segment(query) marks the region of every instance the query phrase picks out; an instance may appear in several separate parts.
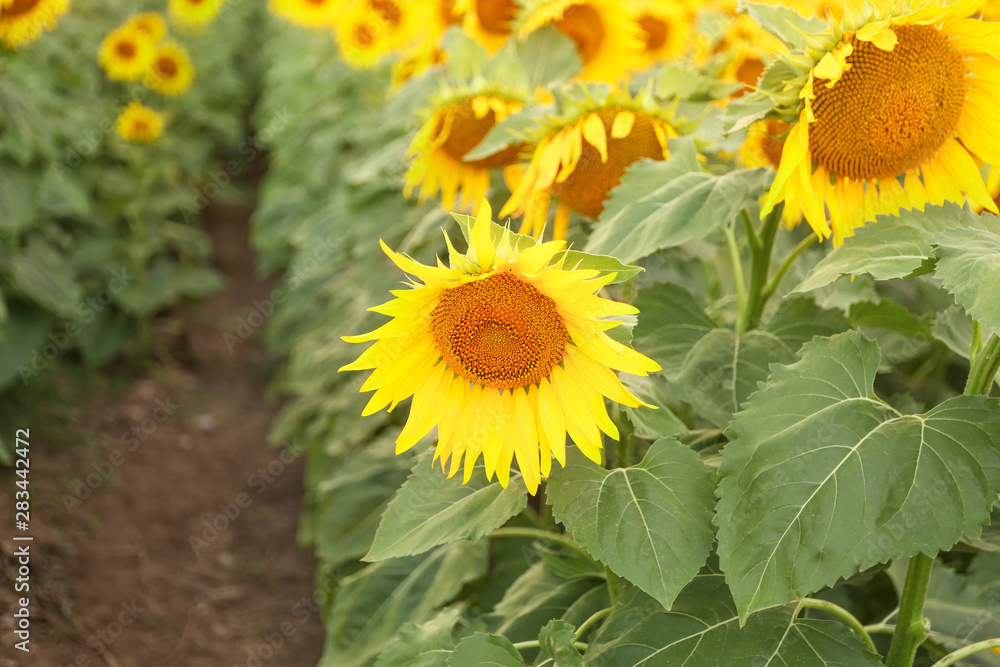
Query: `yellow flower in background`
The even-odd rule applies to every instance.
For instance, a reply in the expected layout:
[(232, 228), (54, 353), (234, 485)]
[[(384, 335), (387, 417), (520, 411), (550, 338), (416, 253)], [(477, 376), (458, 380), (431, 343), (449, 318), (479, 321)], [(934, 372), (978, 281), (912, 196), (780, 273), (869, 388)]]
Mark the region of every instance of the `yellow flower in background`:
[(155, 45), (148, 35), (126, 24), (111, 31), (101, 43), (98, 55), (98, 62), (112, 80), (123, 81), (134, 81), (140, 79), (148, 70), (152, 63), (155, 51)]
[(168, 9), (170, 21), (183, 31), (198, 32), (217, 18), (226, 0), (169, 0)]
[(935, 0), (912, 12), (858, 17), (847, 30), (835, 23), (828, 32), (831, 43), (797, 87), (802, 104), (785, 140), (781, 163), (761, 212), (766, 215), (779, 201), (804, 216), (820, 239), (833, 235), (835, 245), (878, 214), (897, 214), (898, 210), (967, 199), (973, 204), (997, 213), (976, 161), (1000, 164), (1000, 64), (995, 55), (1000, 46), (1000, 25), (964, 18), (978, 9), (983, 0), (965, 1), (947, 5)]
[(461, 24), (462, 16), (455, 6), (455, 0), (434, 0), (432, 11), (424, 13), (426, 23), (418, 33), (417, 40), (412, 46), (405, 49), (393, 67), (391, 87), (394, 89), (406, 81), (423, 73), (431, 67), (448, 61), (448, 54), (442, 47), (442, 38), (449, 27)]
[(540, 237), (547, 221), (550, 198), (554, 196), (561, 202), (555, 216), (553, 239), (565, 239), (571, 210), (595, 219), (600, 215), (611, 190), (618, 185), (628, 166), (642, 158), (661, 160), (668, 158), (668, 139), (677, 136), (677, 132), (655, 106), (622, 92), (610, 94), (601, 102), (590, 101), (569, 117), (542, 129), (529, 165), (499, 215), (524, 215), (521, 232)]
[(521, 145), (517, 143), (488, 157), (468, 162), (463, 157), (479, 144), (496, 124), (522, 108), (522, 102), (513, 98), (491, 94), (480, 94), (455, 98), (440, 103), (428, 120), (423, 124), (410, 145), (408, 155), (412, 156), (411, 165), (406, 175), (405, 195), (409, 197), (415, 187), (420, 187), (420, 201), (437, 194), (439, 188), (442, 194), (442, 205), (449, 210), (456, 210), (456, 196), (459, 210), (469, 211), (485, 197), (491, 182), (490, 169), (508, 166), (516, 162)]
[(402, 50), (416, 42), (421, 33), (427, 26), (428, 17), (435, 8), (419, 1), (405, 2), (401, 0), (352, 0), (344, 3), (333, 24), (342, 58), (353, 67), (371, 67), (390, 54)]
[(165, 96), (175, 97), (187, 91), (195, 77), (195, 70), (186, 50), (176, 42), (167, 42), (158, 46), (143, 80), (145, 86)]
[(15, 49), (39, 39), (46, 30), (50, 31), (55, 28), (60, 18), (68, 12), (70, 4), (69, 0), (7, 0), (0, 12), (0, 39), (7, 47)]
[(615, 83), (627, 77), (628, 73), (642, 64), (641, 55), (645, 48), (644, 32), (636, 21), (629, 5), (618, 0), (545, 0), (529, 9), (518, 34), (522, 38), (545, 25), (551, 25), (574, 42), (584, 68), (577, 78), (583, 81)]
[(512, 247), (506, 233), (496, 242), (490, 207), (484, 200), (473, 227), (468, 255), (460, 255), (451, 247), (451, 266), (426, 266), (382, 246), (394, 263), (411, 276), (410, 289), (393, 291), (395, 299), (371, 309), (394, 319), (369, 334), (343, 337), (348, 343), (376, 342), (340, 371), (375, 369), (360, 390), (375, 391), (362, 414), (369, 415), (413, 396), (409, 417), (396, 442), (397, 454), (410, 449), (437, 425), (438, 442), (434, 457), (454, 476), (464, 463), (464, 482), (468, 481), (481, 454), (489, 480), (495, 475), (506, 488), (512, 463), (515, 458), (528, 490), (534, 494), (551, 469), (553, 456), (564, 466), (567, 433), (585, 455), (600, 463), (603, 432), (616, 440), (620, 434), (606, 411), (604, 397), (633, 408), (644, 404), (622, 385), (612, 369), (643, 376), (660, 369), (656, 363), (605, 334), (619, 322), (603, 318), (638, 312), (631, 306), (597, 297), (596, 292), (615, 277), (592, 270), (573, 270), (554, 260), (565, 242), (542, 243), (519, 249)]
[(679, 2), (663, 2), (659, 0), (631, 0), (634, 18), (642, 30), (643, 47), (641, 52), (643, 63), (647, 65), (679, 57), (684, 54), (692, 28), (692, 18), (686, 4)]
[(514, 27), (514, 21), (521, 9), (521, 4), (515, 0), (455, 0), (455, 10), (463, 16), (463, 27), (466, 33), (491, 53), (495, 53), (511, 37)]
[(126, 28), (133, 29), (147, 36), (147, 38), (155, 44), (158, 43), (166, 36), (167, 30), (166, 22), (161, 14), (157, 12), (145, 12), (133, 16), (124, 24)]
[(138, 102), (133, 101), (120, 112), (115, 125), (117, 133), (126, 140), (139, 143), (149, 143), (161, 136), (164, 125), (164, 120), (160, 114)]
[(333, 26), (345, 0), (269, 0), (269, 9), (273, 14), (305, 28), (316, 29), (327, 28)]

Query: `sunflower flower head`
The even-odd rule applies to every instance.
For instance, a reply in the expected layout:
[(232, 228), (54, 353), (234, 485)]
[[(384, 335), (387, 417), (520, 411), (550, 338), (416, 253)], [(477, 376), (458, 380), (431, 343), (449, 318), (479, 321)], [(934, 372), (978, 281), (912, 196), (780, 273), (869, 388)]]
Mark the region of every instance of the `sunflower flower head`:
[(334, 25), (342, 4), (342, 0), (269, 0), (268, 6), (271, 13), (301, 27), (312, 29), (330, 28)]
[(194, 78), (195, 70), (186, 50), (176, 42), (165, 42), (156, 48), (152, 61), (144, 77), (144, 86), (167, 97), (176, 97), (187, 91)]
[(133, 16), (125, 23), (125, 27), (133, 29), (140, 33), (145, 34), (149, 40), (155, 44), (160, 42), (166, 35), (167, 31), (167, 27), (166, 22), (161, 14), (157, 12), (144, 12)]
[(790, 123), (777, 174), (761, 210), (764, 215), (780, 202), (800, 212), (821, 239), (832, 235), (835, 246), (874, 216), (951, 201), (964, 202), (996, 212), (976, 160), (996, 165), (1000, 159), (1000, 113), (993, 101), (1000, 98), (1000, 65), (994, 55), (1000, 47), (1000, 26), (968, 17), (980, 8), (983, 0), (964, 0), (948, 4), (940, 0), (932, 0), (909, 12), (866, 5), (858, 11), (846, 2), (843, 21), (831, 21), (823, 34), (807, 36), (806, 47), (785, 57), (776, 75), (762, 78), (762, 93), (779, 102), (771, 115)]
[(168, 13), (171, 22), (184, 32), (198, 33), (217, 18), (226, 0), (169, 0), (168, 7)]
[(588, 93), (586, 99), (568, 105), (566, 114), (543, 124), (532, 137), (536, 140), (530, 163), (500, 213), (501, 217), (508, 215), (524, 216), (521, 232), (540, 236), (547, 222), (550, 199), (554, 196), (561, 202), (556, 213), (553, 234), (556, 239), (564, 239), (571, 211), (596, 219), (601, 213), (611, 190), (618, 185), (628, 166), (642, 158), (661, 160), (668, 158), (668, 139), (678, 136), (666, 112), (655, 105), (648, 88), (634, 97), (623, 91), (606, 92), (596, 99)]
[(644, 64), (650, 65), (662, 61), (670, 60), (683, 55), (692, 27), (692, 18), (690, 9), (685, 3), (663, 2), (656, 0), (631, 0), (634, 19), (641, 29), (643, 44), (641, 55)]
[(161, 136), (165, 124), (162, 116), (152, 109), (143, 105), (137, 101), (133, 101), (123, 109), (116, 120), (115, 126), (118, 134), (127, 141), (138, 143), (150, 143)]
[(44, 32), (53, 30), (61, 17), (69, 11), (70, 0), (4, 0), (2, 9), (0, 9), (0, 41), (9, 48), (15, 49), (39, 39)]
[(517, 161), (521, 143), (515, 143), (489, 156), (472, 160), (466, 159), (466, 155), (482, 141), (493, 127), (523, 106), (523, 97), (515, 93), (506, 91), (483, 90), (475, 93), (447, 93), (437, 101), (430, 116), (418, 131), (408, 150), (411, 165), (406, 175), (405, 195), (409, 196), (419, 185), (421, 201), (441, 190), (442, 204), (446, 209), (455, 210), (457, 198), (460, 210), (468, 211), (483, 199), (491, 183), (490, 169), (510, 166)]
[(522, 4), (516, 0), (456, 0), (454, 10), (462, 16), (462, 25), (465, 32), (490, 53), (494, 53), (504, 45), (513, 33), (515, 20), (522, 8)]
[(111, 31), (101, 43), (97, 60), (110, 79), (118, 81), (134, 81), (143, 77), (152, 65), (156, 49), (154, 42), (146, 32), (126, 24)]
[(426, 26), (428, 18), (434, 8), (427, 4), (400, 0), (351, 0), (341, 7), (334, 20), (333, 27), (344, 60), (353, 67), (371, 67), (392, 53), (403, 50), (415, 43)]
[(527, 7), (519, 32), (521, 38), (546, 25), (550, 25), (573, 41), (584, 67), (577, 77), (580, 81), (615, 83), (626, 78), (629, 72), (643, 64), (641, 53), (646, 49), (645, 33), (637, 21), (630, 4), (616, 0), (543, 0)]
[(434, 457), (454, 476), (464, 463), (464, 482), (470, 480), (477, 458), (483, 457), (488, 478), (495, 476), (507, 487), (514, 459), (532, 495), (551, 468), (553, 456), (564, 466), (567, 434), (586, 456), (600, 462), (603, 433), (617, 439), (618, 431), (605, 409), (605, 397), (633, 408), (644, 404), (623, 386), (612, 369), (642, 375), (660, 369), (656, 363), (605, 334), (618, 321), (603, 318), (638, 312), (633, 307), (598, 297), (595, 292), (615, 278), (595, 270), (569, 269), (557, 257), (565, 242), (538, 243), (515, 237), (493, 223), (490, 205), (484, 201), (471, 231), (469, 252), (462, 256), (451, 247), (451, 265), (426, 266), (382, 246), (394, 263), (411, 276), (410, 289), (394, 291), (396, 298), (371, 310), (394, 318), (369, 334), (343, 337), (348, 343), (374, 342), (358, 359), (339, 370), (374, 370), (360, 390), (375, 391), (362, 414), (368, 415), (413, 396), (409, 417), (397, 440), (397, 453), (409, 450), (436, 425), (438, 441)]

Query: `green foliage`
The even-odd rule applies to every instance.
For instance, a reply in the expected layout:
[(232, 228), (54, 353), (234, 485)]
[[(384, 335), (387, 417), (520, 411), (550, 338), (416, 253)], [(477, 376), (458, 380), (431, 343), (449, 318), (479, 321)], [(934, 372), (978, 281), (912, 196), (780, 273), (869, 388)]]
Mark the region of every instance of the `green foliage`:
[(939, 258), (935, 272), (947, 289), (954, 294), (956, 302), (983, 325), (994, 330), (1000, 330), (1000, 295), (997, 291), (997, 286), (1000, 282), (1000, 235), (990, 231), (977, 229), (952, 229), (933, 236), (930, 241), (935, 246), (935, 255)]
[(978, 535), (1000, 486), (1000, 407), (995, 400), (967, 396), (952, 398), (922, 415), (901, 415), (875, 396), (872, 386), (880, 360), (878, 346), (854, 331), (807, 344), (798, 363), (774, 370), (766, 387), (756, 394), (731, 425), (732, 442), (723, 451), (717, 516), (720, 562), (742, 617), (770, 605), (784, 603), (890, 558), (948, 549), (965, 534)]

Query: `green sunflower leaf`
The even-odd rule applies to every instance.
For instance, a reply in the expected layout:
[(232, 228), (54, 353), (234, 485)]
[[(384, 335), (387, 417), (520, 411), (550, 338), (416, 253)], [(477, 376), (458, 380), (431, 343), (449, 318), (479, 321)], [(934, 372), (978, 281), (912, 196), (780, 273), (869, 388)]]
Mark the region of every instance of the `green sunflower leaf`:
[(642, 313), (633, 335), (633, 346), (659, 363), (663, 369), (660, 374), (668, 380), (670, 387), (681, 399), (694, 405), (701, 416), (724, 429), (741, 405), (768, 376), (770, 363), (786, 364), (793, 362), (801, 345), (816, 335), (829, 335), (844, 330), (848, 323), (839, 312), (820, 309), (808, 298), (787, 298), (763, 328), (738, 335), (731, 329), (719, 326), (707, 316), (689, 292), (679, 285), (663, 284), (641, 292), (635, 303)]
[(397, 634), (385, 649), (379, 655), (374, 667), (446, 667), (448, 658), (455, 647), (452, 633), (455, 626), (461, 618), (461, 610), (454, 608), (443, 610), (426, 623), (418, 624), (408, 623), (402, 626)]
[(473, 161), (483, 159), (495, 155), (509, 146), (526, 140), (529, 130), (537, 126), (539, 107), (526, 107), (520, 111), (512, 114), (493, 127), (482, 141), (466, 154), (465, 161)]
[(881, 361), (878, 345), (854, 331), (807, 343), (797, 363), (775, 369), (766, 386), (751, 397), (744, 411), (736, 416), (729, 433), (732, 441), (723, 449), (717, 515), (720, 562), (743, 620), (754, 611), (807, 594), (891, 558), (948, 549), (965, 535), (979, 536), (1000, 486), (1000, 406), (995, 399), (959, 395), (920, 415), (902, 415), (874, 395), (873, 382)]
[(931, 237), (930, 242), (936, 246), (934, 251), (938, 259), (936, 275), (954, 296), (956, 303), (964, 308), (972, 317), (993, 330), (1000, 330), (1000, 291), (996, 290), (1000, 282), (1000, 235), (993, 232), (979, 229), (952, 229)]
[(718, 176), (699, 166), (692, 140), (678, 139), (670, 141), (671, 157), (665, 161), (642, 160), (631, 166), (622, 179), (621, 184), (612, 191), (610, 199), (584, 250), (592, 253), (615, 256), (628, 264), (659, 250), (706, 237), (715, 230), (732, 222), (743, 208), (755, 202), (763, 192), (771, 175), (767, 169), (739, 169)]
[(584, 667), (584, 658), (573, 645), (575, 638), (575, 628), (570, 624), (558, 619), (553, 619), (541, 629), (539, 636), (539, 642), (543, 653), (553, 659), (553, 667)]
[(626, 282), (644, 270), (642, 267), (625, 264), (616, 257), (605, 255), (599, 255), (573, 250), (566, 250), (558, 253), (553, 257), (553, 263), (564, 259), (564, 268), (568, 270), (573, 269), (581, 269), (598, 270), (603, 275), (615, 272), (616, 276), (611, 284)]
[(758, 24), (776, 37), (792, 50), (804, 50), (808, 45), (805, 35), (814, 35), (822, 33), (826, 28), (825, 22), (818, 18), (807, 18), (789, 7), (778, 5), (770, 5), (753, 2), (739, 2), (738, 11), (747, 13)]
[(371, 548), (362, 560), (375, 561), (422, 553), (436, 546), (460, 540), (475, 541), (499, 527), (527, 506), (527, 494), (519, 474), (512, 474), (508, 488), (502, 487), (499, 482), (487, 480), (483, 461), (478, 463), (469, 482), (463, 485), (461, 475), (450, 478), (439, 468), (435, 470), (431, 456), (425, 456), (415, 467), (383, 514)]
[(453, 600), (466, 584), (482, 577), (486, 571), (488, 556), (485, 544), (472, 544), (464, 542), (441, 547), (424, 555), (383, 561), (372, 564), (340, 580), (336, 596), (326, 624), (327, 642), (319, 667), (366, 667), (406, 623), (421, 624), (431, 619), (439, 608)]
[(968, 209), (949, 203), (942, 207), (927, 206), (925, 211), (901, 211), (898, 216), (878, 216), (877, 223), (869, 223), (822, 259), (793, 291), (807, 292), (829, 284), (843, 276), (868, 274), (877, 280), (891, 280), (928, 272), (934, 259), (931, 237), (948, 229), (981, 225), (977, 216)]
[(608, 471), (588, 460), (582, 459), (552, 474), (547, 490), (547, 500), (552, 506), (554, 515), (590, 554), (667, 606), (705, 563), (712, 545), (711, 513), (714, 503), (712, 478), (708, 469), (691, 449), (672, 438), (664, 438), (654, 443), (638, 466)]
[(930, 340), (932, 336), (932, 325), (930, 316), (919, 317), (894, 301), (885, 300), (877, 303), (871, 302), (860, 302), (852, 304), (849, 311), (851, 322), (854, 326), (875, 328), (898, 333), (924, 340)]
[(625, 587), (614, 609), (591, 642), (585, 656), (588, 664), (621, 667), (674, 667), (678, 665), (705, 667), (720, 665), (805, 665), (821, 667), (880, 665), (879, 657), (870, 651), (864, 641), (842, 623), (822, 620), (797, 618), (795, 605), (769, 608), (752, 615), (744, 626), (721, 574), (699, 574), (681, 593), (668, 611), (658, 602), (632, 587)]
[(509, 640), (505, 637), (483, 633), (477, 633), (462, 640), (447, 661), (448, 667), (523, 667), (525, 663), (521, 655)]

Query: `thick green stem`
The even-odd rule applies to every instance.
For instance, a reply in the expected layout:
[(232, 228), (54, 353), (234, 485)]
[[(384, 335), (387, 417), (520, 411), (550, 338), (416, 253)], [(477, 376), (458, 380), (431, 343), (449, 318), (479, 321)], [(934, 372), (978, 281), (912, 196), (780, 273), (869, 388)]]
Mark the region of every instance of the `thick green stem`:
[(879, 653), (871, 637), (861, 622), (852, 614), (847, 610), (833, 603), (824, 600), (812, 598), (804, 598), (799, 601), (798, 610), (807, 608), (812, 609), (821, 610), (830, 614), (841, 620), (845, 623), (865, 641), (873, 653)]
[(739, 315), (736, 326), (736, 333), (741, 334), (757, 326), (760, 320), (769, 295), (765, 295), (773, 247), (781, 217), (782, 206), (778, 206), (764, 218), (758, 240), (759, 248), (751, 242), (751, 268), (745, 308), (741, 309)]
[(732, 267), (738, 307), (738, 312), (743, 313), (746, 308), (746, 289), (745, 280), (743, 272), (742, 261), (735, 235), (732, 229), (726, 228), (724, 231)]
[(886, 667), (912, 667), (917, 650), (929, 634), (929, 628), (923, 617), (923, 608), (929, 581), (935, 558), (922, 554), (917, 554), (910, 561), (902, 593), (895, 629), (886, 663)]
[[(995, 331), (974, 357), (964, 393), (968, 395), (979, 395), (988, 394), (998, 371), (1000, 371), (1000, 337)], [(973, 350), (976, 345), (974, 337), (973, 344)]]
[(601, 610), (595, 613), (583, 622), (576, 631), (575, 635), (575, 639), (578, 640), (594, 625), (611, 614), (614, 608), (610, 607)]
[[(536, 648), (541, 648), (539, 640), (529, 640), (511, 644), (518, 651), (525, 649)], [(573, 642), (573, 646), (579, 650), (586, 650), (589, 645), (583, 642)]]
[(526, 527), (506, 527), (495, 530), (487, 536), (491, 538), (529, 538), (545, 540), (561, 545), (582, 555), (589, 561), (593, 561), (593, 557), (581, 546), (573, 539), (565, 535), (546, 530)]
[(953, 665), (963, 658), (967, 657), (979, 652), (1000, 647), (1000, 638), (993, 638), (971, 644), (951, 653), (932, 665), (932, 667), (949, 667)]

